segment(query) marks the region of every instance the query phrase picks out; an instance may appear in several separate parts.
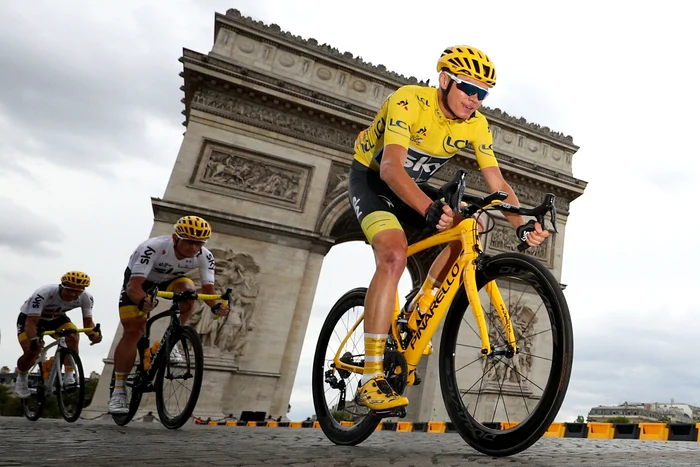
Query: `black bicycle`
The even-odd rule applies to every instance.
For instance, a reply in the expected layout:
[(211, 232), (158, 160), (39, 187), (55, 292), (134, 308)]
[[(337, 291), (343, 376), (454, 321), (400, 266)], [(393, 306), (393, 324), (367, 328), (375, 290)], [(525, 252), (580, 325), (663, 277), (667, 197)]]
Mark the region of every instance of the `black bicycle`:
[[(137, 346), (139, 358), (137, 365), (127, 377), (125, 387), (130, 410), (125, 414), (112, 414), (113, 421), (121, 426), (125, 426), (132, 420), (138, 409), (143, 394), (155, 391), (157, 409), (161, 423), (170, 430), (182, 427), (191, 416), (199, 397), (203, 376), (203, 349), (198, 333), (190, 326), (182, 326), (179, 317), (179, 302), (187, 300), (222, 300), (226, 307), (233, 291), (229, 288), (224, 294), (198, 294), (192, 291), (178, 292), (162, 292), (155, 288), (151, 294), (152, 301), (156, 297), (171, 299), (173, 303), (169, 309), (147, 319), (145, 333), (139, 341)], [(170, 322), (161, 341), (157, 341), (150, 347), (150, 330), (154, 321), (170, 316)], [(175, 362), (170, 357), (175, 347), (182, 358)], [(115, 375), (113, 370), (110, 385), (110, 398), (114, 390)], [(174, 403), (176, 412), (171, 407), (170, 402)]]

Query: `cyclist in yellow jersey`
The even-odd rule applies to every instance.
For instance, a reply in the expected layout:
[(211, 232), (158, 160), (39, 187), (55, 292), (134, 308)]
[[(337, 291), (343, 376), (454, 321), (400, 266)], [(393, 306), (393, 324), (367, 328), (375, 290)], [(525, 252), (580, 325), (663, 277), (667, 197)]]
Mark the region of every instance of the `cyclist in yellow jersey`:
[[(454, 155), (469, 144), (473, 147), (480, 170), (491, 191), (504, 191), (510, 196), (504, 201), (518, 207), (519, 203), (513, 190), (503, 177), (492, 149), (492, 138), (486, 118), (478, 110), (496, 81), (495, 67), (486, 54), (472, 46), (452, 46), (444, 50), (438, 61), (439, 83), (437, 88), (408, 85), (401, 87), (386, 99), (370, 127), (360, 133), (356, 141), (354, 159), (350, 169), (348, 197), (364, 232), (374, 251), (376, 268), (365, 298), (364, 328), (365, 336), (365, 361), (364, 372), (356, 398), (358, 403), (378, 412), (408, 405), (408, 399), (396, 393), (383, 377), (383, 356), (399, 280), (406, 267), (407, 240), (401, 222), (423, 229), (428, 226), (441, 230), (449, 229), (462, 220), (441, 199), (441, 193), (426, 183), (434, 173)], [(414, 297), (413, 304), (427, 291), (440, 286), (447, 273), (444, 269), (458, 257), (461, 244), (455, 242), (444, 249), (431, 266), (428, 284)], [(542, 243), (549, 233), (533, 220), (527, 223), (517, 214), (503, 213), (515, 229), (518, 237), (533, 247)]]

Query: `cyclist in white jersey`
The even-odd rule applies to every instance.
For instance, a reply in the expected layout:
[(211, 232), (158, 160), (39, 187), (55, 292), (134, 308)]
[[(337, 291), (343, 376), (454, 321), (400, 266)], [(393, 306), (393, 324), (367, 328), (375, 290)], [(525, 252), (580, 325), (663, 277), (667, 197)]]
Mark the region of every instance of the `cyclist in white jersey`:
[[(90, 279), (88, 275), (79, 271), (70, 271), (62, 276), (60, 284), (45, 285), (37, 289), (24, 303), (21, 307), (17, 322), (17, 334), (19, 342), (23, 350), (23, 355), (18, 359), (17, 364), (18, 375), (16, 380), (15, 391), (20, 398), (28, 398), (30, 394), (27, 374), (35, 362), (41, 348), (41, 343), (37, 335), (37, 330), (50, 331), (62, 330), (70, 328), (77, 329), (65, 312), (80, 307), (82, 311), (83, 328), (94, 328), (92, 313), (94, 302), (93, 296), (84, 290), (90, 285)], [(65, 338), (67, 346), (79, 353), (79, 334), (68, 334)], [(75, 377), (73, 368), (67, 365), (64, 368), (64, 385), (70, 385), (75, 384)], [(102, 339), (101, 334), (92, 332), (87, 334), (92, 343), (99, 343)]]
[[(145, 331), (146, 315), (155, 307), (147, 293), (155, 287), (171, 292), (196, 291), (195, 283), (184, 274), (199, 268), (202, 294), (215, 294), (215, 260), (211, 252), (203, 246), (211, 235), (211, 228), (208, 222), (197, 216), (186, 216), (179, 219), (175, 225), (175, 234), (150, 238), (139, 245), (131, 256), (124, 274), (124, 279), (119, 302), (120, 319), (123, 326), (123, 334), (114, 352), (115, 387), (108, 404), (109, 412), (115, 414), (128, 413), (128, 404), (124, 387), (127, 376), (134, 364), (137, 352), (137, 343)], [(187, 300), (179, 303), (181, 324), (186, 324), (194, 309), (194, 300)], [(212, 313), (225, 317), (230, 311), (219, 301), (205, 301), (211, 308)], [(171, 361), (178, 361), (182, 358), (176, 345), (170, 357)]]

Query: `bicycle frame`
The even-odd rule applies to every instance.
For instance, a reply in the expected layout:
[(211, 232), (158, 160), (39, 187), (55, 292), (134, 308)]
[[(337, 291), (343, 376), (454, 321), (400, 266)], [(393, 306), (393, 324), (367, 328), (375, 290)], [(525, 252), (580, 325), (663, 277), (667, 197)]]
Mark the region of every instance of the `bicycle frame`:
[[(449, 269), (448, 274), (430, 306), (421, 319), (406, 348), (403, 347), (398, 324), (401, 311), (397, 293), (390, 332), (408, 366), (408, 384), (412, 385), (414, 381), (415, 369), (419, 363), (424, 351), (448, 310), (458, 290), (463, 284), (479, 329), (481, 340), (481, 356), (491, 356), (494, 351), (489, 339), (486, 320), (477, 288), (475, 275), (478, 264), (477, 260), (483, 253), (478, 237), (478, 226), (475, 219), (468, 217), (451, 229), (441, 232), (419, 241), (409, 246), (407, 252), (407, 258), (431, 247), (459, 240), (462, 246), (461, 253)], [(507, 352), (517, 353), (515, 336), (510, 315), (496, 284), (491, 282), (486, 285), (485, 289), (502, 323), (508, 343)], [(364, 313), (352, 327), (341, 344), (334, 358), (334, 365), (336, 369), (362, 374), (363, 367), (356, 365), (345, 363), (340, 360), (341, 352), (351, 335), (362, 322)], [(495, 200), (477, 211), (484, 211), (501, 203), (501, 200)]]
[[(43, 390), (45, 395), (50, 395), (54, 388), (54, 383), (59, 374), (61, 362), (59, 360), (60, 348), (68, 348), (65, 339), (65, 335), (61, 335), (59, 338), (47, 346), (42, 348), (36, 362), (40, 372), (43, 372), (43, 364), (46, 360), (46, 357), (48, 350), (55, 346), (57, 347), (54, 356), (54, 360), (47, 379), (43, 381)], [(96, 329), (94, 328), (80, 328), (70, 333), (90, 332)], [(42, 336), (53, 336), (58, 333), (55, 331), (42, 332)], [(58, 383), (63, 389), (64, 385), (62, 378), (58, 378)], [(66, 331), (59, 331), (60, 335)]]
[[(137, 346), (139, 357), (138, 370), (137, 375), (146, 375), (145, 379), (139, 381), (135, 386), (142, 386), (141, 390), (146, 391), (152, 390), (152, 382), (155, 377), (164, 355), (161, 351), (163, 347), (167, 347), (168, 343), (173, 336), (177, 339), (182, 328), (179, 318), (179, 301), (177, 298), (181, 293), (170, 292), (166, 291), (160, 291), (156, 288), (151, 295), (152, 298), (157, 297), (174, 300), (169, 309), (161, 312), (147, 319), (146, 324), (146, 330), (139, 342)], [(144, 354), (146, 350), (150, 345), (150, 329), (154, 322), (167, 316), (170, 316), (170, 324), (168, 325), (155, 354), (151, 356), (151, 361), (149, 369), (145, 371), (144, 364)], [(222, 299), (224, 306), (228, 305), (232, 293), (232, 289), (228, 289), (224, 294), (196, 294), (195, 300), (201, 300), (201, 301)]]
[[(64, 337), (62, 337), (42, 349), (36, 363), (38, 366), (38, 371), (43, 372), (43, 365), (47, 359), (46, 357), (48, 350), (55, 346), (57, 347), (56, 350), (53, 363), (49, 372), (48, 378), (43, 381), (43, 392), (47, 395), (51, 394), (54, 388), (54, 383), (60, 369), (59, 352), (60, 354), (60, 347), (67, 348)], [(63, 385), (63, 381), (59, 378), (59, 384)]]

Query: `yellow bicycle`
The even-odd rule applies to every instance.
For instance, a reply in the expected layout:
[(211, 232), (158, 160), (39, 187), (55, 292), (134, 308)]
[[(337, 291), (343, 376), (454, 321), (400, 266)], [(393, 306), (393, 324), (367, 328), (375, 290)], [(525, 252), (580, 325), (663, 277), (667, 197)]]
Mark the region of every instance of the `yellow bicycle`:
[[(467, 173), (461, 169), (441, 191), (453, 210), (461, 212), (465, 220), (451, 229), (434, 234), (409, 246), (407, 256), (411, 256), (435, 246), (458, 240), (462, 245), (461, 252), (430, 304), (416, 311), (400, 307), (398, 293), (384, 358), (385, 378), (399, 394), (422, 383), (417, 370), (423, 356), (432, 353), (432, 337), (439, 335), (437, 362), (440, 386), (447, 415), (465, 441), (477, 450), (491, 456), (507, 456), (523, 451), (540, 439), (559, 411), (569, 383), (573, 357), (573, 335), (569, 311), (561, 286), (548, 269), (532, 256), (514, 251), (492, 255), (483, 252), (476, 216), (493, 209), (535, 217), (543, 226), (547, 212), (556, 233), (556, 213), (553, 194), (547, 194), (542, 205), (528, 209), (504, 203), (507, 193), (497, 192), (481, 197), (464, 193)], [(366, 288), (356, 288), (343, 295), (332, 308), (320, 332), (312, 370), (312, 389), (317, 419), (326, 436), (338, 445), (356, 445), (368, 438), (384, 417), (406, 417), (405, 407), (377, 413), (354, 403), (364, 364), (363, 308)], [(423, 392), (417, 387), (408, 394), (410, 400), (434, 406), (432, 391)], [(408, 304), (420, 287), (416, 287), (405, 299)], [(528, 245), (522, 242), (517, 249), (524, 251)], [(418, 326), (408, 326), (412, 318)]]

